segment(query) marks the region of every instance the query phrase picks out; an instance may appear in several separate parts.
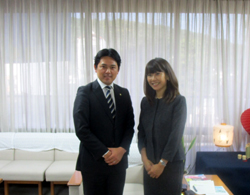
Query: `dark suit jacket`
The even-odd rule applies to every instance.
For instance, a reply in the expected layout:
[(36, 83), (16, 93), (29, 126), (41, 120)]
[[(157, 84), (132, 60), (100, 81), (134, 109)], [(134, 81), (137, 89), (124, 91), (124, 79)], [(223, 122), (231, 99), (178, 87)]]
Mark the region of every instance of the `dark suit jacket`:
[[(73, 114), (74, 118), (75, 130), (77, 137), (81, 140), (79, 154), (76, 169), (82, 171), (91, 173), (100, 171), (105, 172), (116, 172), (127, 169), (128, 164), (128, 160), (127, 156), (129, 152), (129, 149), (134, 132), (134, 115), (130, 96), (128, 90), (119, 86), (114, 83), (114, 91), (116, 106), (116, 114), (115, 121), (112, 117), (104, 94), (97, 80), (85, 86), (79, 87), (74, 104)], [(127, 150), (120, 162), (114, 166), (107, 165), (104, 161), (103, 155), (108, 151), (108, 147), (120, 147), (120, 146)]]
[(171, 162), (175, 161), (184, 160), (185, 158), (184, 150), (182, 144), (182, 138), (185, 126), (187, 115), (187, 111), (186, 100), (184, 96), (179, 95), (170, 103), (167, 105), (163, 99), (155, 100), (154, 105), (150, 105), (146, 97), (143, 98), (141, 102), (141, 108), (140, 121), (138, 127), (138, 142), (139, 152), (145, 146), (148, 159), (154, 163), (158, 163), (161, 158), (165, 159)]

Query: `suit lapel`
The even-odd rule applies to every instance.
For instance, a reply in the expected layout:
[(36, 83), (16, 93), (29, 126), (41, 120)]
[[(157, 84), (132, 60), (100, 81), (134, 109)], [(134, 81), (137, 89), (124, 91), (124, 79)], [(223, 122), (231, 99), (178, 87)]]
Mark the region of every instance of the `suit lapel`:
[(97, 80), (93, 82), (93, 91), (96, 97), (100, 103), (102, 105), (103, 109), (108, 116), (110, 120), (114, 123), (114, 121), (111, 115), (110, 109), (108, 107), (107, 101), (104, 95), (103, 91), (100, 86)]
[(118, 86), (114, 84), (114, 91), (116, 106), (116, 117), (115, 121), (117, 122), (119, 120), (121, 109), (123, 107), (122, 104), (124, 103), (123, 100), (123, 96), (122, 92), (121, 92), (119, 87)]

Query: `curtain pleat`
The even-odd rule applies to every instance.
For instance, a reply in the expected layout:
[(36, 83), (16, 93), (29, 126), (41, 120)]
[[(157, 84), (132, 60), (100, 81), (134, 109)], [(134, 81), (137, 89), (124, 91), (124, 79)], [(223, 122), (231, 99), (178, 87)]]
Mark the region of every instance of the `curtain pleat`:
[[(188, 146), (193, 138), (196, 137), (195, 148), (188, 153), (187, 164), (193, 165), (196, 151), (209, 151), (218, 150), (213, 143), (213, 126), (223, 122), (234, 126), (234, 141), (232, 146), (224, 150), (244, 151), (246, 143), (250, 142), (250, 138), (241, 125), (240, 118), (242, 112), (250, 107), (250, 56), (250, 1), (245, 0), (231, 1), (217, 0), (211, 1), (193, 0), (51, 0), (0, 0), (0, 132), (74, 132), (72, 110), (77, 88), (96, 79), (96, 75), (93, 67), (95, 54), (101, 49), (108, 47), (116, 49), (120, 53), (122, 60), (121, 68), (115, 83), (129, 89), (133, 104), (137, 129), (141, 100), (144, 95), (143, 88), (145, 64), (154, 57), (163, 57), (170, 62), (177, 76), (181, 94), (186, 97), (188, 110), (187, 122), (184, 135), (185, 145)], [(135, 133), (133, 142), (137, 141)]]

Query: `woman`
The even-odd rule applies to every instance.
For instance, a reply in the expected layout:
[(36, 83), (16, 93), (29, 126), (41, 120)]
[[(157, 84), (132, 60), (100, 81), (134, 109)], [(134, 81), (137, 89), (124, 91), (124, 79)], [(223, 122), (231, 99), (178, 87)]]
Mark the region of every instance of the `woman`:
[(182, 138), (186, 120), (186, 102), (185, 97), (180, 95), (178, 87), (178, 81), (169, 63), (165, 59), (159, 58), (155, 58), (148, 62), (145, 69), (144, 88), (145, 97), (141, 100), (141, 108), (140, 119), (138, 129), (138, 146), (144, 166), (144, 195), (180, 195), (182, 187), (182, 179), (184, 168), (183, 161), (185, 158), (182, 142)]

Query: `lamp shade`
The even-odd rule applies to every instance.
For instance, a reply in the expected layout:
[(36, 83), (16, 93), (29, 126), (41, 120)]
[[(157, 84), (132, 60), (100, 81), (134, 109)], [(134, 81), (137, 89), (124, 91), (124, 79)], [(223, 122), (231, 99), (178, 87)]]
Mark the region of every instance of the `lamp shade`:
[(213, 136), (214, 144), (219, 147), (228, 147), (232, 145), (233, 141), (233, 133), (234, 127), (229, 125), (223, 124), (219, 125), (215, 125), (213, 128)]

